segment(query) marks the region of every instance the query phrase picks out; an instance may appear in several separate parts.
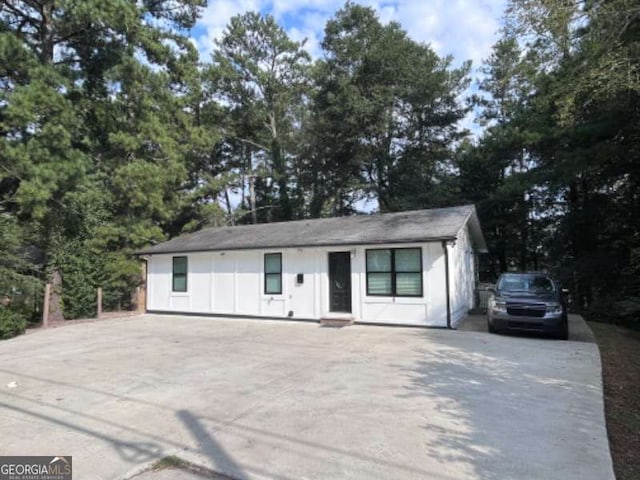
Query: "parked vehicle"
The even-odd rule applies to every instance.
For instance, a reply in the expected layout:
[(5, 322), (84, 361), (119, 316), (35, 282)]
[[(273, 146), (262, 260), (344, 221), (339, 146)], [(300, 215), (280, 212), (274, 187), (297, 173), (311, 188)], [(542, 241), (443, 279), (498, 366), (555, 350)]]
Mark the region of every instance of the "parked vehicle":
[(500, 276), (489, 300), (487, 311), (487, 324), (489, 333), (496, 333), (502, 331), (520, 331), (535, 332), (552, 335), (567, 341), (569, 335), (567, 311), (563, 291), (555, 280), (543, 273), (505, 273)]

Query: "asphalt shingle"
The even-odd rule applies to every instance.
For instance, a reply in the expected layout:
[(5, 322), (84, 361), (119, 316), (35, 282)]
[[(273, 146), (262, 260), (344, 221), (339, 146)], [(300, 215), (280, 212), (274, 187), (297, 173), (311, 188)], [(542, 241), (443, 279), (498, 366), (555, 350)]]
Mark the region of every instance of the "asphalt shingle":
[(455, 239), (463, 225), (469, 220), (471, 224), (471, 233), (478, 250), (482, 251), (486, 249), (473, 204), (453, 207), (392, 213), (363, 215), (248, 225), (207, 228), (191, 234), (183, 235), (140, 251), (140, 255), (212, 251), (327, 246), (422, 242)]

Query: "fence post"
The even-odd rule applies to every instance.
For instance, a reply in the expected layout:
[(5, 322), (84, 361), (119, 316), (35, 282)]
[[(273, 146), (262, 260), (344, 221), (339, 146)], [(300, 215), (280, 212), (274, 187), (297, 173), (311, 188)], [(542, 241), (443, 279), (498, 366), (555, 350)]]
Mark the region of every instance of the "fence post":
[(50, 300), (51, 284), (47, 283), (45, 286), (44, 298), (43, 300), (42, 323), (42, 328), (48, 328), (49, 312), (49, 304)]
[(146, 285), (147, 273), (147, 260), (141, 262), (140, 268), (141, 280), (141, 285), (137, 287), (136, 292), (136, 309), (138, 313), (146, 313), (146, 299), (147, 289)]
[(97, 319), (101, 318), (102, 314), (102, 287), (98, 287), (97, 290)]
[(55, 322), (60, 322), (64, 321), (64, 317), (62, 309), (62, 301), (61, 297), (63, 288), (61, 275), (59, 271), (55, 270), (51, 275), (50, 280), (51, 285), (50, 290), (49, 300), (48, 321)]

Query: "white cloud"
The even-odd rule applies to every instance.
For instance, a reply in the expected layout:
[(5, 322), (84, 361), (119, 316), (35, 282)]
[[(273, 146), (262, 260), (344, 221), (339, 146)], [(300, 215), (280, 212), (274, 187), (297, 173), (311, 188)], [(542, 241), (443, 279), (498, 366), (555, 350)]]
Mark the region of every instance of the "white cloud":
[(290, 38), (295, 41), (300, 42), (305, 41), (304, 48), (308, 51), (312, 58), (316, 58), (320, 57), (322, 53), (321, 44), (321, 38), (316, 31), (309, 29), (300, 29), (296, 27), (292, 27), (288, 32)]
[(194, 39), (203, 61), (209, 61), (211, 52), (213, 49), (215, 40), (220, 38), (225, 27), (233, 16), (249, 11), (261, 11), (264, 2), (260, 0), (214, 0), (209, 2), (207, 6), (204, 10), (194, 30), (196, 33)]
[[(470, 58), (476, 67), (489, 55), (492, 44), (497, 40), (496, 34), (500, 26), (500, 20), (506, 4), (505, 0), (362, 0), (362, 4), (373, 7), (378, 13), (382, 22), (398, 21), (413, 39), (430, 44), (439, 55), (453, 55), (456, 65)], [(345, 4), (342, 0), (211, 0), (197, 25), (195, 41), (206, 62), (213, 47), (213, 41), (220, 36), (229, 19), (234, 15), (252, 10), (271, 14), (283, 24), (293, 38), (299, 41), (308, 37), (307, 49), (314, 58), (321, 54), (320, 46), (326, 21)]]
[(396, 15), (393, 19), (399, 22), (413, 39), (430, 44), (439, 55), (453, 55), (455, 63), (459, 64), (469, 59), (477, 66), (489, 53), (492, 45), (497, 39), (496, 34), (500, 26), (500, 20), (505, 7), (505, 0), (437, 0), (417, 1), (405, 0), (396, 9)]

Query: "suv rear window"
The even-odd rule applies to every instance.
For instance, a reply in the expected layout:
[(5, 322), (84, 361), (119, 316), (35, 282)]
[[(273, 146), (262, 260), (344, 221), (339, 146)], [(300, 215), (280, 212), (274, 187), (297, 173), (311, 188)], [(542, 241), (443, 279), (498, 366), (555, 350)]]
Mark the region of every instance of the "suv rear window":
[(498, 290), (510, 292), (529, 292), (534, 293), (549, 292), (553, 292), (555, 289), (553, 282), (549, 277), (543, 275), (529, 274), (507, 274), (500, 277), (497, 287)]

